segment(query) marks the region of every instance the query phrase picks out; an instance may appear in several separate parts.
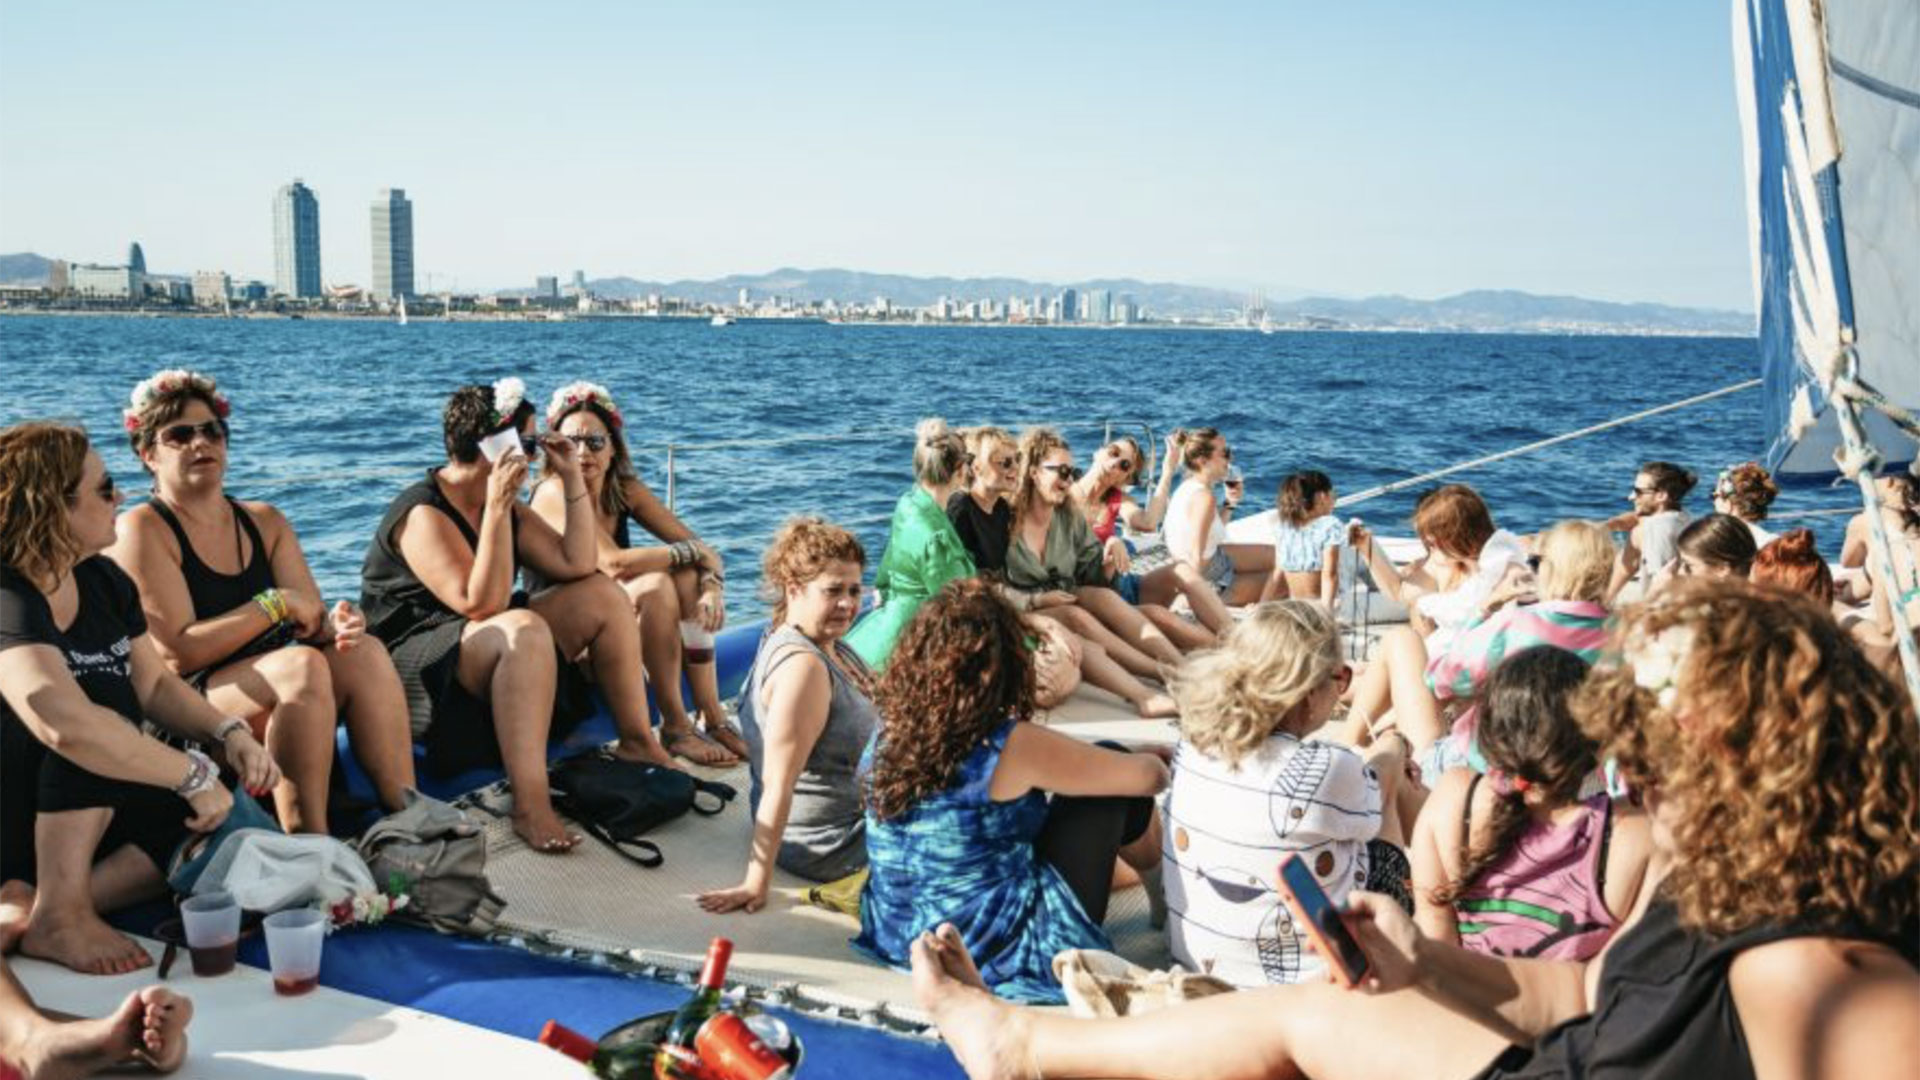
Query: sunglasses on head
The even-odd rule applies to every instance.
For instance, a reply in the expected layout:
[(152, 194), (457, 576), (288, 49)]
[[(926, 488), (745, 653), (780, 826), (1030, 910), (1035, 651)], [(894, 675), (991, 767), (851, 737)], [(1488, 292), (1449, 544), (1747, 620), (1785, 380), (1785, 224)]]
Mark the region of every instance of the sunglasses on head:
[(187, 447), (198, 436), (213, 444), (219, 444), (225, 441), (226, 430), (223, 424), (215, 419), (197, 424), (182, 423), (168, 426), (160, 430), (158, 434), (159, 441), (171, 447)]
[(581, 447), (590, 452), (598, 453), (606, 449), (610, 442), (609, 436), (597, 434), (578, 434), (564, 436), (577, 447)]
[(1075, 466), (1069, 463), (1054, 463), (1038, 466), (1041, 470), (1054, 472), (1060, 479), (1070, 482), (1079, 478), (1080, 472)]

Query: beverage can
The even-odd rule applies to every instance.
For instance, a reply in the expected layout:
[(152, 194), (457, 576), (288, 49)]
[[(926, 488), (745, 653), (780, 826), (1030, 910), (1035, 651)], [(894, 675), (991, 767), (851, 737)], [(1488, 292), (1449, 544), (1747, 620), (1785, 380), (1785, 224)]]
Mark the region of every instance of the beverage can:
[(696, 1038), (695, 1049), (702, 1065), (713, 1080), (786, 1080), (793, 1073), (789, 1062), (760, 1039), (737, 1014), (723, 1012), (715, 1015), (702, 1026)]

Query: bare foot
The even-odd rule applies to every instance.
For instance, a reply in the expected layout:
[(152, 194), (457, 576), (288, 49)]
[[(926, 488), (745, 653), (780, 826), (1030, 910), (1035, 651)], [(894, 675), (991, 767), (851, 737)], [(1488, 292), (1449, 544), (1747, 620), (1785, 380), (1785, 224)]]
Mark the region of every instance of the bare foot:
[(127, 973), (152, 965), (152, 957), (139, 945), (113, 929), (91, 910), (84, 907), (56, 914), (37, 900), (19, 944), (23, 954), (59, 963), (81, 973), (110, 975)]
[(685, 766), (674, 758), (659, 742), (639, 742), (623, 738), (615, 743), (611, 751), (612, 755), (618, 759), (634, 763), (649, 764), (677, 771), (685, 771)]
[(912, 946), (911, 963), (916, 999), (929, 1014), (971, 1080), (1021, 1080), (1034, 1075), (1026, 1050), (1027, 1024), (1024, 1012), (999, 1000), (978, 983), (978, 975), (965, 949), (941, 936), (950, 928), (944, 926), (939, 934), (923, 934)]
[(1176, 701), (1168, 694), (1162, 692), (1148, 695), (1135, 701), (1136, 712), (1143, 718), (1162, 718), (1173, 719), (1179, 717), (1179, 710)]
[(21, 881), (15, 880), (0, 884), (0, 954), (10, 953), (18, 944), (26, 929), (31, 912), (35, 893), (33, 887)]
[(187, 1048), (186, 1029), (193, 1015), (192, 1000), (161, 987), (146, 987), (130, 996), (112, 1020), (116, 1044), (110, 1048), (120, 1060), (136, 1059), (157, 1072), (173, 1072), (184, 1060)]
[(723, 768), (738, 764), (740, 759), (726, 748), (713, 742), (693, 729), (671, 731), (662, 727), (662, 741), (666, 750), (701, 766)]
[(37, 1015), (20, 1057), (24, 1073), (38, 1080), (66, 1080), (88, 1076), (126, 1064), (142, 1065), (159, 1072), (173, 1072), (183, 1062), (187, 1047), (185, 1031), (193, 1012), (190, 1000), (163, 988), (149, 987), (130, 994), (112, 1016), (60, 1022)]
[(739, 730), (725, 720), (710, 720), (705, 723), (705, 735), (735, 757), (736, 761), (748, 760), (750, 753)]
[(513, 829), (534, 851), (546, 854), (561, 854), (569, 852), (582, 841), (580, 835), (569, 830), (549, 806), (540, 810), (522, 810), (516, 806), (512, 815)]

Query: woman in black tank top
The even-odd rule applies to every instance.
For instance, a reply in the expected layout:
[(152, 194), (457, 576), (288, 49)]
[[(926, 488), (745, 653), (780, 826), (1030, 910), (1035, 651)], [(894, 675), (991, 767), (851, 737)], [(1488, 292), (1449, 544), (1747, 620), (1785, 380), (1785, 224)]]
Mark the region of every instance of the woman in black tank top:
[(274, 754), (284, 776), (273, 794), (280, 821), (289, 831), (325, 832), (336, 721), (344, 716), (355, 753), (387, 809), (399, 809), (414, 776), (401, 684), (383, 644), (364, 633), (365, 620), (346, 600), (327, 608), (287, 520), (269, 504), (236, 501), (224, 492), (228, 447), (225, 399), (204, 375), (141, 383), (126, 414), (133, 451), (153, 478), (153, 498), (122, 516), (118, 542), (110, 553), (139, 586), (151, 636), (166, 662), (223, 712), (243, 718)]
[(1127, 1019), (1087, 1021), (1012, 1007), (987, 994), (958, 940), (929, 934), (913, 950), (917, 994), (972, 1077), (1078, 1076), (1587, 1078), (1909, 1077), (1920, 1050), (1920, 737), (1911, 700), (1873, 665), (1820, 604), (1741, 582), (1685, 580), (1625, 617), (1613, 642), (1622, 662), (1596, 668), (1575, 701), (1574, 714), (1650, 806), (1656, 854), (1638, 904), (1598, 959), (1581, 963), (1490, 957), (1426, 938), (1388, 898), (1357, 892), (1343, 918), (1372, 965), (1360, 989), (1294, 985), (1225, 994)]

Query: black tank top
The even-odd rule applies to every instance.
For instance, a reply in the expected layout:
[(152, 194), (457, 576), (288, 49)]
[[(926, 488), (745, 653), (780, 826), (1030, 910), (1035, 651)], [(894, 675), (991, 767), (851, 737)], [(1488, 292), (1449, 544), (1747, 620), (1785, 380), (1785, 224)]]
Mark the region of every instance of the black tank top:
[[(399, 526), (416, 506), (428, 506), (450, 518), (471, 550), (477, 550), (479, 536), (461, 512), (445, 496), (435, 478), (437, 469), (429, 469), (425, 478), (402, 491), (387, 508), (363, 562), (363, 590), (361, 603), (370, 632), (391, 649), (412, 636), (464, 618), (443, 604), (415, 574), (400, 551), (395, 535)], [(509, 553), (516, 577), (520, 570), (517, 552), (519, 525), (517, 508), (512, 520), (513, 550)]]
[[(1606, 957), (1592, 1014), (1555, 1027), (1531, 1047), (1509, 1049), (1481, 1077), (1486, 1078), (1616, 1078), (1749, 1080), (1755, 1076), (1748, 1045), (1733, 998), (1728, 972), (1735, 957), (1745, 950), (1783, 939), (1820, 936), (1874, 940), (1871, 936), (1806, 926), (1780, 926), (1752, 929), (1719, 940), (1681, 927), (1673, 903), (1657, 895), (1638, 923), (1624, 933)], [(1890, 941), (1910, 962), (1914, 959), (1911, 932), (1904, 943)]]
[[(214, 571), (199, 557), (177, 517), (161, 499), (153, 498), (148, 503), (174, 534), (181, 552), (181, 569), (193, 606), (195, 622), (217, 616), (251, 603), (257, 594), (276, 585), (265, 543), (250, 514), (229, 495), (228, 500), (238, 528), (244, 532), (252, 547), (251, 557), (237, 574), (229, 575)], [(182, 673), (189, 680), (230, 663), (278, 648), (291, 639), (293, 627), (283, 624), (265, 631), (234, 652), (213, 662), (196, 672)]]

